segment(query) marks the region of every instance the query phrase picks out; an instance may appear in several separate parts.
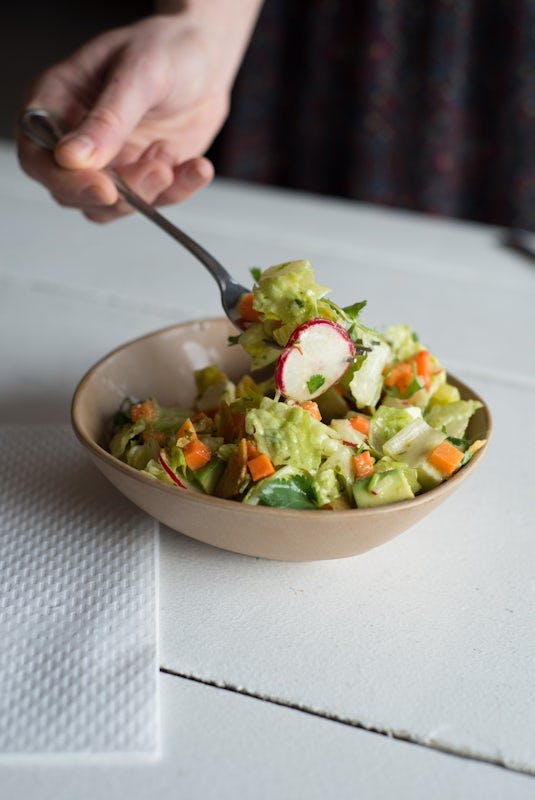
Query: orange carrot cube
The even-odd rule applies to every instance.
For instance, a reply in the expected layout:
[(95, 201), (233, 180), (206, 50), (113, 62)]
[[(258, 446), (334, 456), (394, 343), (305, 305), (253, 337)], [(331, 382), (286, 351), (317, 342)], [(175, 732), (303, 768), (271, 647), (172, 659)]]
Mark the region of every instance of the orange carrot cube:
[(366, 477), (374, 473), (374, 466), (370, 456), (370, 452), (366, 450), (352, 457), (352, 464), (355, 475), (358, 478)]

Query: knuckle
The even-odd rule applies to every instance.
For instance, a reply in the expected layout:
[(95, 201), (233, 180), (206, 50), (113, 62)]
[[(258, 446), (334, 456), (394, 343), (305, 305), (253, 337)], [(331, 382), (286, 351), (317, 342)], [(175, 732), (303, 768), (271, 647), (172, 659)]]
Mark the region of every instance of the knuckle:
[(100, 127), (109, 128), (116, 130), (120, 129), (122, 126), (122, 120), (119, 114), (114, 109), (109, 106), (98, 106), (90, 113), (89, 118), (90, 122)]

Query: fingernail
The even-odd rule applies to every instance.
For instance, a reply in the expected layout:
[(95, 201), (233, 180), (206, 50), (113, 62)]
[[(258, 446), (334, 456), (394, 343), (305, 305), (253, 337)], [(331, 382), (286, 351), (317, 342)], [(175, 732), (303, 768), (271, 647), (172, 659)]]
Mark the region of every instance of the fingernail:
[(146, 174), (142, 179), (140, 183), (140, 188), (143, 193), (150, 194), (162, 189), (162, 175), (160, 170), (153, 170)]
[(81, 198), (83, 205), (100, 205), (104, 204), (104, 200), (102, 194), (101, 188), (97, 185), (91, 185), (82, 191)]
[(80, 135), (59, 143), (64, 157), (66, 153), (70, 158), (81, 161), (88, 161), (91, 157), (95, 150), (95, 146), (92, 140), (88, 137), (84, 135)]

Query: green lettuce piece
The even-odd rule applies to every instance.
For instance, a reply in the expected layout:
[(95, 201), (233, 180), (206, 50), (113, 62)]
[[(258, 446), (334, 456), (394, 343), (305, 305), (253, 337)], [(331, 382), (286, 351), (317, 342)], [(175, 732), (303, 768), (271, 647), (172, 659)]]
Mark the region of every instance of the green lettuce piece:
[(211, 365), (204, 368), (194, 371), (194, 377), (198, 396), (202, 396), (207, 389), (214, 384), (215, 384), (228, 380), (227, 374), (218, 367), (214, 365)]
[(328, 292), (327, 288), (317, 284), (311, 264), (306, 260), (299, 260), (272, 266), (263, 272), (253, 290), (255, 309), (267, 319), (275, 319), (285, 323), (293, 323), (295, 327), (307, 320), (318, 316), (318, 300)]
[(407, 406), (398, 408), (381, 405), (372, 417), (370, 424), (369, 441), (372, 448), (381, 454), (384, 443), (390, 439), (412, 421), (417, 417), (421, 417), (421, 412), (419, 408)]
[(145, 430), (146, 424), (144, 420), (138, 420), (137, 422), (121, 426), (118, 431), (116, 431), (111, 440), (109, 445), (109, 449), (112, 455), (117, 458), (121, 458), (123, 455), (130, 441)]
[(313, 418), (309, 413), (298, 406), (289, 406), (264, 397), (258, 409), (250, 409), (246, 415), (246, 430), (249, 435), (253, 435), (259, 452), (267, 454), (275, 466), (289, 465), (313, 472), (317, 470), (323, 458), (327, 457), (336, 451), (340, 445), (334, 430)]
[(384, 333), (384, 337), (390, 346), (392, 350), (394, 357), (400, 360), (406, 360), (416, 353), (423, 349), (423, 345), (419, 341), (417, 336), (409, 325), (400, 324), (387, 327)]
[(356, 322), (351, 327), (350, 334), (355, 342), (365, 347), (371, 347), (370, 351), (358, 360), (352, 373), (348, 388), (358, 408), (375, 407), (379, 400), (383, 389), (383, 371), (385, 367), (392, 359), (392, 352), (390, 347), (380, 334)]
[(426, 459), (431, 451), (446, 438), (445, 434), (433, 428), (421, 417), (416, 418), (383, 444), (383, 450), (384, 454), (395, 460), (405, 463), (412, 467), (418, 467), (421, 462)]
[(314, 485), (309, 475), (290, 466), (286, 466), (278, 470), (271, 476), (260, 481), (252, 487), (244, 497), (243, 502), (247, 504), (296, 509), (314, 509), (318, 507), (317, 497)]
[(334, 468), (328, 468), (319, 470), (314, 477), (313, 484), (317, 498), (318, 505), (321, 506), (334, 502), (341, 494), (340, 486)]
[(339, 443), (339, 445), (335, 452), (328, 457), (321, 465), (318, 474), (324, 471), (333, 470), (338, 481), (344, 489), (349, 489), (354, 480), (354, 473), (352, 465), (352, 459), (355, 452), (354, 448)]
[(160, 450), (160, 446), (154, 438), (150, 438), (147, 442), (138, 445), (134, 444), (130, 444), (125, 453), (126, 462), (131, 466), (139, 470), (143, 470), (151, 459), (156, 459)]
[(435, 391), (429, 402), (429, 408), (430, 408), (436, 405), (445, 405), (460, 400), (460, 393), (457, 387), (444, 382)]
[(252, 323), (239, 337), (239, 343), (252, 358), (251, 369), (254, 370), (259, 369), (276, 361), (280, 354), (280, 349), (276, 343), (266, 331), (263, 323)]
[(158, 414), (156, 420), (147, 425), (147, 429), (165, 433), (169, 433), (177, 431), (187, 418), (192, 416), (192, 410), (175, 407), (158, 407)]
[(428, 424), (437, 429), (444, 431), (448, 437), (455, 437), (460, 438), (464, 437), (470, 418), (483, 405), (479, 401), (471, 400), (458, 400), (444, 405), (437, 405), (432, 407), (424, 416)]
[(160, 481), (169, 485), (175, 486), (176, 485), (163, 468), (157, 460), (151, 459), (147, 464), (143, 470), (141, 471)]

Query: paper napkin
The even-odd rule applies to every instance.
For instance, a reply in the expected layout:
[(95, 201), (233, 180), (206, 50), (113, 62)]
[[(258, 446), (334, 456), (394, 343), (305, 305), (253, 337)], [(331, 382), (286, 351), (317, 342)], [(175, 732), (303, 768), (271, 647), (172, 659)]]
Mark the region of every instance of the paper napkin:
[(157, 568), (157, 524), (137, 509), (108, 484), (89, 461), (66, 426), (35, 426), (0, 426), (0, 753), (156, 753), (158, 741)]

